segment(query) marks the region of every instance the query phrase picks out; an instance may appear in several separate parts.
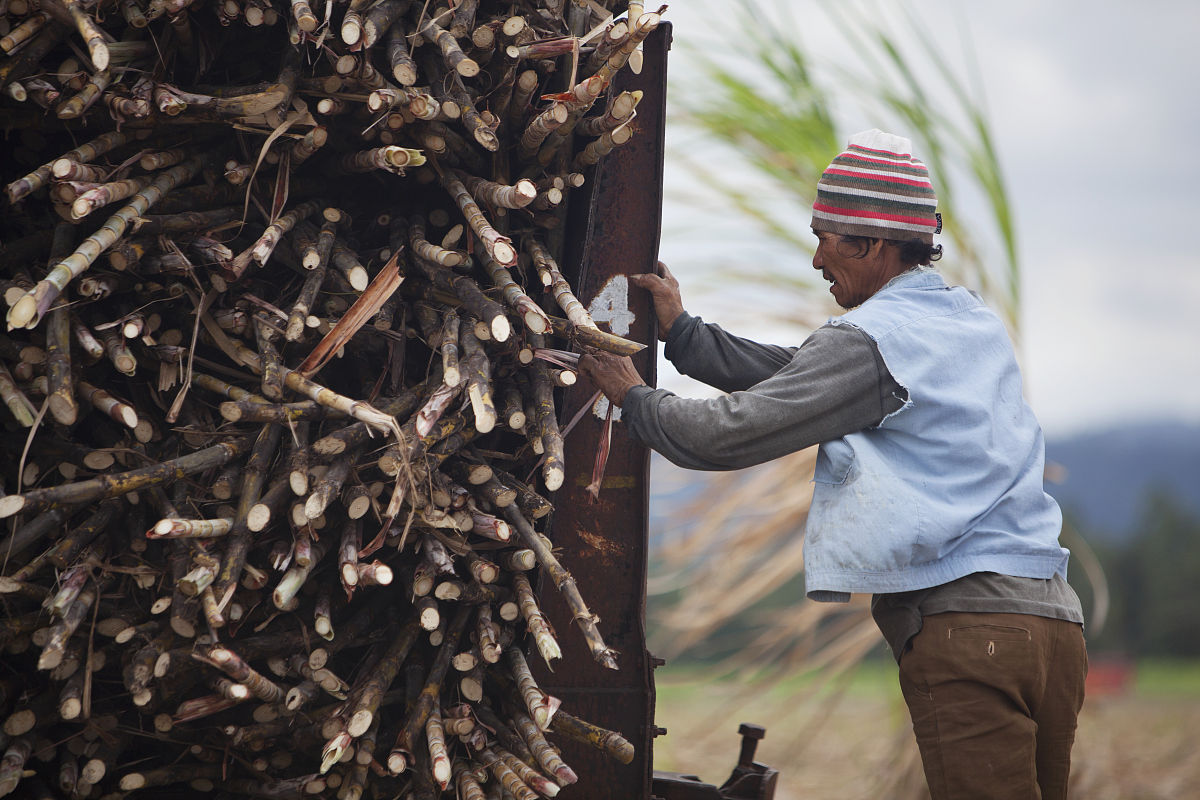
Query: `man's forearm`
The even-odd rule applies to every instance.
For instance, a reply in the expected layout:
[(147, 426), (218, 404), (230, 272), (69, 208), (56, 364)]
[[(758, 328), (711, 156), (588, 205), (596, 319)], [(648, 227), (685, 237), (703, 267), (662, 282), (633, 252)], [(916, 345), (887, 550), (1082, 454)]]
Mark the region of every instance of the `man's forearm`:
[(729, 334), (718, 326), (704, 323), (701, 318), (689, 315), (685, 312), (673, 324), (666, 341), (665, 355), (681, 373), (726, 392), (744, 390), (770, 377), (789, 363), (797, 349), (763, 344)]

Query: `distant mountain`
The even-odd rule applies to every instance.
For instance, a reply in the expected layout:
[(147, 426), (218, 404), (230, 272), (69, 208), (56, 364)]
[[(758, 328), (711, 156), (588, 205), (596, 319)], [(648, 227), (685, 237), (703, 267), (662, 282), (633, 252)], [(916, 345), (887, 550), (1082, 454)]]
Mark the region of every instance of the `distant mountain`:
[[(1047, 489), (1084, 534), (1098, 541), (1118, 542), (1135, 536), (1138, 516), (1151, 491), (1159, 489), (1172, 494), (1183, 507), (1200, 516), (1200, 426), (1156, 423), (1115, 427), (1047, 440), (1047, 456), (1053, 481), (1047, 481)], [(675, 512), (695, 501), (704, 490), (711, 474), (679, 469), (655, 454), (650, 465), (652, 475), (650, 525), (652, 535), (673, 536), (686, 530), (688, 522), (674, 518)]]
[(1172, 494), (1181, 506), (1200, 516), (1200, 426), (1160, 423), (1115, 427), (1047, 441), (1047, 457), (1053, 475), (1055, 463), (1064, 469), (1061, 482), (1047, 483), (1047, 490), (1086, 533), (1100, 540), (1117, 541), (1137, 536), (1135, 528), (1142, 506), (1151, 491), (1158, 489)]

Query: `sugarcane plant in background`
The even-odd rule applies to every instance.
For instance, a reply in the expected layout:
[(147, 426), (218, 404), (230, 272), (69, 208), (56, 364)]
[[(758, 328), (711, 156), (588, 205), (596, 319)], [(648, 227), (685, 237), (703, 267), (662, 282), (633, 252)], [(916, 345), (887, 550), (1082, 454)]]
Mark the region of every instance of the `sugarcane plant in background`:
[[(572, 737), (630, 763), (629, 742), (566, 713), (534, 681), (522, 648), (551, 663), (562, 657), (555, 637), (580, 634), (598, 665), (620, 666), (546, 528), (565, 469), (555, 387), (569, 384), (577, 353), (596, 347), (628, 355), (643, 348), (596, 327), (564, 277), (565, 207), (600, 158), (619, 158), (639, 97), (611, 85), (661, 19), (657, 12), (624, 19), (625, 3), (459, 1), (448, 7), (408, 0), (338, 3), (327, 0), (0, 0), (0, 123), (6, 133), (0, 267), (8, 333), (0, 338), (0, 390), (5, 404), (0, 589), (5, 674), (0, 677), (0, 796), (121, 797), (143, 790), (259, 797), (552, 797), (577, 779), (544, 736)], [(539, 567), (578, 623), (579, 631), (552, 631), (540, 610)]]
[[(741, 14), (714, 13), (708, 18), (744, 22), (712, 31), (721, 46), (682, 45), (676, 58), (696, 68), (674, 71), (688, 85), (674, 89), (683, 107), (678, 118), (697, 145), (671, 154), (719, 198), (723, 216), (730, 205), (771, 243), (773, 257), (741, 260), (723, 255), (701, 264), (671, 264), (676, 273), (725, 293), (729, 275), (768, 288), (787, 302), (754, 304), (759, 320), (773, 308), (788, 308), (774, 319), (781, 327), (794, 326), (797, 342), (836, 311), (810, 279), (809, 258), (816, 240), (806, 230), (819, 177), (851, 133), (839, 121), (853, 103), (858, 117), (911, 138), (936, 180), (947, 256), (937, 265), (951, 281), (979, 290), (1007, 323), (1019, 343), (1020, 274), (1012, 213), (979, 88), (968, 84), (942, 54), (918, 19), (877, 4), (736, 3)], [(815, 447), (754, 469), (713, 478), (701, 502), (677, 510), (687, 533), (658, 537), (651, 585), (652, 650), (669, 658), (720, 652), (711, 673), (754, 678), (748, 689), (733, 694), (708, 729), (725, 730), (733, 710), (766, 685), (800, 673), (813, 676), (805, 691), (816, 697), (882, 643), (864, 601), (847, 606), (806, 602), (801, 593), (803, 536), (815, 459)], [(845, 38), (834, 64), (820, 62), (802, 42), (814, 19)], [(800, 722), (786, 752), (798, 756), (819, 725)], [(897, 737), (898, 762), (919, 770), (909, 735)], [(777, 707), (806, 714), (829, 707), (797, 699)], [(900, 769), (881, 779), (890, 797), (906, 772)], [(694, 153), (727, 166), (713, 171), (689, 160)], [(972, 218), (965, 209), (979, 197), (990, 214)], [(738, 310), (730, 308), (724, 322), (737, 331)]]

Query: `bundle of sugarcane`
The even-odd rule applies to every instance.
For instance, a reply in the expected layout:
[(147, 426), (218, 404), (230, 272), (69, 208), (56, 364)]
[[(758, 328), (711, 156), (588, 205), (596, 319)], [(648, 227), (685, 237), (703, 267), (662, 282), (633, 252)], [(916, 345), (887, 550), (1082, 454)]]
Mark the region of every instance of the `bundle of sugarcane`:
[(11, 668), (0, 681), (0, 797), (121, 797), (147, 787), (254, 797), (364, 796), (552, 797), (575, 777), (543, 735), (547, 730), (589, 743), (628, 763), (633, 751), (620, 736), (571, 717), (535, 685), (521, 648), (526, 640), (549, 664), (560, 652), (534, 591), (539, 573), (560, 593), (597, 663), (616, 668), (614, 655), (543, 529), (565, 470), (555, 388), (573, 382), (569, 352), (595, 347), (627, 355), (642, 348), (596, 327), (561, 271), (566, 201), (597, 161), (630, 138), (638, 94), (613, 92), (610, 84), (660, 18), (621, 1), (615, 22), (603, 3), (458, 1), (451, 10), (409, 0), (273, 3), (266, 0), (0, 0), (0, 119), (12, 142), (2, 166), (8, 204), (0, 218), (0, 287), (6, 295), (8, 336), (0, 337), (0, 397), (4, 402), (0, 645)]

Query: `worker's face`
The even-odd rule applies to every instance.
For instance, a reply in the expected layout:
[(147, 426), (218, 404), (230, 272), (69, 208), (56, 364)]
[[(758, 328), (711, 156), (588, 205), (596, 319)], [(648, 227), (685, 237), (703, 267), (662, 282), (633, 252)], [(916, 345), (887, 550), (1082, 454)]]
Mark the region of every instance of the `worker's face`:
[(848, 309), (860, 305), (882, 288), (893, 275), (884, 256), (887, 247), (882, 239), (850, 240), (841, 235), (822, 231), (815, 231), (819, 243), (813, 257), (813, 268), (821, 271), (824, 278), (831, 282), (830, 291), (838, 305)]

